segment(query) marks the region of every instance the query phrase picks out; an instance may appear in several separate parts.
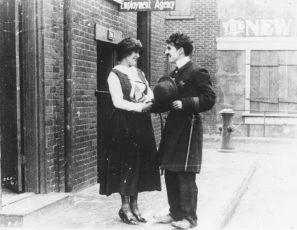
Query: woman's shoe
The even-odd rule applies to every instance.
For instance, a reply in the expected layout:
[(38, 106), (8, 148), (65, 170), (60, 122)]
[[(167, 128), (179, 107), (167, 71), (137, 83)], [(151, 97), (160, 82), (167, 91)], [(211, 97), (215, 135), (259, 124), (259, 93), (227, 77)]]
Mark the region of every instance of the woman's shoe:
[(132, 217), (133, 218), (128, 218), (127, 214), (121, 209), (119, 211), (119, 216), (124, 223), (132, 225), (138, 225), (138, 222)]
[(133, 213), (133, 214), (139, 223), (140, 222), (145, 223), (148, 221), (140, 215), (141, 214), (137, 215)]

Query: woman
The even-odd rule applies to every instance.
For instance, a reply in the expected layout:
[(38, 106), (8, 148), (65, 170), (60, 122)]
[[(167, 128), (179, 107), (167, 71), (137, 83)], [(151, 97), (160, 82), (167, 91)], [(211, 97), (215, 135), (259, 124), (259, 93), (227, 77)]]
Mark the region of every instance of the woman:
[(118, 193), (121, 195), (122, 205), (119, 211), (119, 216), (125, 223), (135, 225), (141, 222), (147, 222), (142, 216), (138, 208), (138, 193), (144, 191), (161, 190), (159, 169), (157, 163), (157, 152), (150, 115), (146, 112), (152, 107), (153, 93), (148, 84), (142, 71), (136, 67), (140, 52), (142, 48), (140, 41), (130, 38), (126, 38), (119, 43), (117, 49), (119, 64), (112, 69), (108, 77), (108, 84), (113, 106), (109, 127), (108, 146), (106, 154), (100, 188), (100, 194), (109, 195), (113, 193)]

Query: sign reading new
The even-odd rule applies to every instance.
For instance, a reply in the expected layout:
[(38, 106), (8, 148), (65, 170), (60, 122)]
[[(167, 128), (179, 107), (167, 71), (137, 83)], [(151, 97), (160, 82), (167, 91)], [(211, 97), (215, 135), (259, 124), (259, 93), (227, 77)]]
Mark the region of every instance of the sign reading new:
[(260, 37), (267, 36), (297, 36), (297, 21), (290, 18), (279, 18), (267, 19), (263, 18), (259, 19), (235, 19), (231, 18), (231, 19), (225, 21), (221, 21), (221, 36), (232, 36), (236, 37), (247, 36), (262, 36)]
[(129, 11), (127, 12), (134, 11), (168, 11), (175, 10), (176, 0), (122, 0), (122, 2), (120, 6), (120, 11)]

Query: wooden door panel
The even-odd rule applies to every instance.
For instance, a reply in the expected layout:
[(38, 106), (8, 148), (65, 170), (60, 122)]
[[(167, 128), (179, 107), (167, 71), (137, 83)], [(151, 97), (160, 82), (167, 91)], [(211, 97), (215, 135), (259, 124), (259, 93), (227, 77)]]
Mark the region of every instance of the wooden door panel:
[(251, 97), (251, 109), (253, 110), (275, 112), (282, 112), (287, 111), (296, 112), (297, 98), (297, 63), (297, 51), (252, 51), (251, 56), (251, 89), (250, 93)]
[(251, 81), (250, 79), (251, 85), (250, 90), (251, 90), (250, 95), (252, 102), (255, 98), (256, 99), (260, 97), (259, 92), (260, 76), (260, 68), (258, 67), (252, 67), (251, 70)]
[(97, 120), (98, 128), (97, 126), (98, 134), (98, 159), (98, 182), (100, 182), (102, 173), (103, 165), (105, 160), (105, 156), (107, 149), (107, 142), (109, 141), (108, 132), (108, 127), (110, 116), (111, 116), (112, 106), (111, 98), (108, 89), (107, 78), (111, 70), (116, 63), (115, 45), (107, 43), (102, 42), (98, 42), (98, 48), (97, 53), (98, 51), (97, 68), (98, 70), (97, 75), (97, 89), (96, 93), (97, 99)]
[(260, 70), (260, 77), (259, 75), (260, 81), (258, 87), (259, 87), (258, 89), (259, 93), (258, 94), (262, 100), (269, 101), (269, 67), (261, 67)]
[(288, 97), (289, 101), (293, 102), (297, 102), (297, 66), (288, 66)]
[(251, 66), (278, 66), (279, 61), (278, 52), (280, 51), (252, 51), (251, 54)]
[(284, 100), (286, 100), (288, 95), (289, 80), (288, 77), (288, 70), (287, 66), (280, 65), (278, 69), (278, 75), (280, 79), (279, 92), (279, 99)]
[(297, 51), (279, 51), (279, 65), (297, 65)]
[(280, 80), (278, 74), (278, 67), (269, 67), (269, 97), (270, 101), (276, 103), (278, 100), (279, 94), (279, 90)]

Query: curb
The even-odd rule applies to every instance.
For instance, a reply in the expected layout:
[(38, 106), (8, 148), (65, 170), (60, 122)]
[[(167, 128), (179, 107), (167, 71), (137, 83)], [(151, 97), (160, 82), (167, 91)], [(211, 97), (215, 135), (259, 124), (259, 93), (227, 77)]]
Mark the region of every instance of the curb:
[[(249, 144), (250, 143), (258, 143), (265, 144), (263, 143), (276, 144), (287, 144), (296, 143), (296, 138), (289, 138), (271, 137), (254, 137), (236, 136), (232, 136), (232, 141)], [(208, 142), (221, 142), (222, 137), (219, 135), (215, 135), (203, 134), (203, 141)]]
[(248, 187), (258, 167), (258, 163), (254, 163), (250, 168), (248, 172), (246, 177), (244, 177), (240, 185), (237, 190), (236, 190), (234, 195), (230, 202), (231, 203), (228, 203), (224, 209), (222, 216), (219, 221), (219, 227), (222, 228), (226, 227), (226, 226), (232, 218), (243, 197), (248, 189)]

